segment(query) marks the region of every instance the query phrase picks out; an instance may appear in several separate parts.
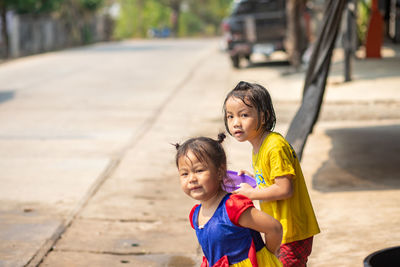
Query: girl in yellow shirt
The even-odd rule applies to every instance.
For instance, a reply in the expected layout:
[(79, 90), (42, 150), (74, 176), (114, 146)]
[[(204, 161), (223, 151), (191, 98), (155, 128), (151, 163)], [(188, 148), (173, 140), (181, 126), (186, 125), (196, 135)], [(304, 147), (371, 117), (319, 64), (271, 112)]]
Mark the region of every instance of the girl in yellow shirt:
[(224, 103), (224, 120), (227, 131), (239, 142), (249, 141), (253, 147), (252, 160), (254, 172), (254, 176), (246, 171), (240, 171), (239, 174), (246, 173), (253, 176), (258, 184), (256, 189), (244, 183), (233, 193), (245, 195), (253, 200), (260, 200), (260, 209), (280, 221), (283, 227), (283, 238), (279, 258), (285, 266), (306, 266), (307, 259), (311, 252), (313, 236), (320, 232), (299, 162), (295, 152), (288, 142), (278, 133), (273, 132), (276, 120), (275, 114), (270, 95), (262, 85), (241, 81), (226, 97)]

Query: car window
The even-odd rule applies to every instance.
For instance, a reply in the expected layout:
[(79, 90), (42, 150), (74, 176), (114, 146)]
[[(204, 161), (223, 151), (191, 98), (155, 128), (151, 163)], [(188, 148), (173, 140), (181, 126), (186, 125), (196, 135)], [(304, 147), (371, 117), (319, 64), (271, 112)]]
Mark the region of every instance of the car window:
[(285, 1), (283, 0), (243, 0), (239, 1), (235, 1), (234, 4), (232, 11), (232, 15), (240, 15), (249, 14), (260, 13), (264, 12), (277, 11), (281, 10), (285, 8)]
[(262, 12), (275, 11), (280, 10), (284, 8), (285, 2), (284, 0), (259, 0), (261, 1), (256, 1), (255, 8), (256, 12)]
[(239, 2), (235, 2), (232, 14), (235, 15), (241, 15), (250, 13), (254, 13), (254, 1), (237, 1)]

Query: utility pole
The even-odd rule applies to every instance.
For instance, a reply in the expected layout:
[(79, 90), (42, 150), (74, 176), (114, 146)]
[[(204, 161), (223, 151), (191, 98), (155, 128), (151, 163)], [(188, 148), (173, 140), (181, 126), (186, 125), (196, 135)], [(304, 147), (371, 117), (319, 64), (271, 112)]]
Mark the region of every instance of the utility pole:
[(345, 27), (343, 36), (344, 59), (344, 72), (345, 82), (352, 81), (352, 61), (354, 54), (355, 50), (356, 22), (356, 4), (354, 0), (348, 0), (344, 13), (344, 19), (345, 23), (344, 27)]
[(289, 60), (292, 66), (296, 69), (300, 67), (301, 63), (302, 54), (307, 47), (307, 43), (305, 29), (304, 20), (305, 0), (286, 0), (286, 11), (287, 23), (286, 42), (285, 46), (289, 56)]

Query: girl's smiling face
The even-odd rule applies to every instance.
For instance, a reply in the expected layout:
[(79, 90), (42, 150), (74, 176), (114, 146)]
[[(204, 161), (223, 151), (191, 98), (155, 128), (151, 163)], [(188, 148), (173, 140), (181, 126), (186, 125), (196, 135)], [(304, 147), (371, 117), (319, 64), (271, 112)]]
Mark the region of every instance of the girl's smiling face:
[(207, 164), (201, 161), (189, 150), (187, 154), (180, 157), (178, 161), (178, 169), (180, 178), (181, 188), (186, 194), (194, 199), (201, 201), (206, 201), (214, 197), (220, 192), (221, 188), (221, 184), (222, 178), (220, 180), (218, 172), (215, 167), (211, 164)]
[[(263, 131), (260, 126), (257, 110), (253, 107), (246, 105), (241, 99), (234, 97), (230, 97), (226, 102), (225, 110), (227, 123), (230, 132), (233, 137), (237, 140), (241, 142), (248, 141), (252, 143), (256, 140), (262, 135)], [(261, 117), (262, 121), (264, 119)]]

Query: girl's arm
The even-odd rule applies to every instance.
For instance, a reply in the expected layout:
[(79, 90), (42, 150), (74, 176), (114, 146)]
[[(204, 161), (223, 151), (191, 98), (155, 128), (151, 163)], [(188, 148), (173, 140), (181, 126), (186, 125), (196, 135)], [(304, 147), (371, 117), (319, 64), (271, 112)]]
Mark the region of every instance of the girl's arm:
[(282, 200), (290, 198), (293, 194), (292, 175), (288, 175), (275, 178), (275, 183), (269, 187), (263, 188), (253, 188), (249, 185), (245, 183), (240, 184), (240, 188), (231, 193), (237, 194), (241, 194), (246, 196), (252, 200), (274, 201), (278, 200)]
[(265, 234), (265, 241), (267, 249), (272, 253), (276, 255), (278, 254), (282, 239), (282, 227), (279, 221), (278, 221), (271, 216), (253, 207), (247, 209), (243, 212), (239, 218), (238, 223), (240, 226), (252, 229), (256, 231), (261, 232)]

